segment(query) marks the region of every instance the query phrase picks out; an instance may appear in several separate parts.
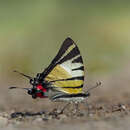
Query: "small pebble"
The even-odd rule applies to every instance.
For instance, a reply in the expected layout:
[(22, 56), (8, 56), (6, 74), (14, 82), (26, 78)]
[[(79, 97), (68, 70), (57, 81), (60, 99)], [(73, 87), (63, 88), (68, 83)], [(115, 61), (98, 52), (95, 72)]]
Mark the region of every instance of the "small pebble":
[(126, 110), (126, 106), (125, 105), (121, 105), (121, 108), (124, 110)]
[(67, 118), (68, 117), (64, 114), (61, 114), (58, 116), (60, 120)]
[(37, 123), (36, 124), (40, 122), (43, 122), (43, 119), (39, 117), (39, 118), (34, 119), (33, 123)]

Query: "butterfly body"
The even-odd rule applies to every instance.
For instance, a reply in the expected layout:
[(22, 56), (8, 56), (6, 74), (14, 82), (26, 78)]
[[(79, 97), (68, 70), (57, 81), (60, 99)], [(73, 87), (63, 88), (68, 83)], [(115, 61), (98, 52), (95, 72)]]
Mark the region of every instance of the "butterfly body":
[[(59, 101), (72, 102), (76, 102), (78, 103), (84, 101), (84, 99), (85, 99), (91, 94), (87, 93), (86, 94), (84, 93), (72, 94), (68, 94), (54, 89), (54, 86), (50, 86), (52, 85), (50, 84), (45, 81), (46, 82), (44, 82), (41, 84), (36, 85), (36, 83), (33, 82), (33, 86), (34, 85), (30, 93), (30, 89), (28, 93), (33, 96), (31, 97), (34, 98), (34, 99), (39, 97), (40, 98), (48, 98), (52, 101), (59, 102)], [(38, 80), (37, 77), (36, 77), (34, 81), (36, 81), (36, 79), (37, 79), (37, 83), (38, 83), (39, 79)]]
[(61, 101), (68, 102), (74, 102), (79, 103), (83, 101), (88, 97), (91, 95), (89, 93), (85, 93), (71, 94), (67, 94), (63, 92), (57, 91), (52, 90), (54, 89), (46, 89), (41, 85), (37, 85), (35, 88), (35, 92), (34, 89), (30, 91), (33, 92), (28, 94), (32, 95), (32, 99), (33, 97), (34, 99), (39, 97), (40, 98), (48, 98), (52, 101), (57, 102), (63, 102)]

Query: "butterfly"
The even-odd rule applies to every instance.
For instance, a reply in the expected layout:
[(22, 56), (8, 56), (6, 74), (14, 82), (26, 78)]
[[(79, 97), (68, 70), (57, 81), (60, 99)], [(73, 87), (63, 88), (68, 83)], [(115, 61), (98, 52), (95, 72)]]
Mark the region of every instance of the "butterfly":
[[(31, 95), (34, 99), (39, 97), (40, 98), (48, 98), (52, 101), (65, 101), (70, 103), (71, 102), (78, 104), (78, 103), (83, 101), (90, 95), (89, 90), (93, 88), (91, 88), (85, 93), (84, 91), (83, 93), (84, 77), (84, 73), (85, 75), (84, 69), (83, 60), (78, 47), (74, 41), (69, 37), (65, 39), (65, 40), (61, 46), (58, 53), (57, 54), (48, 67), (42, 72), (37, 74), (36, 77), (33, 78), (29, 76), (24, 74), (17, 71), (14, 71), (26, 77), (30, 80), (30, 84), (32, 85), (32, 88), (22, 88), (27, 90), (29, 95)], [(101, 84), (99, 82), (97, 85), (93, 87), (94, 88)], [(10, 87), (10, 89), (19, 88), (17, 87)]]

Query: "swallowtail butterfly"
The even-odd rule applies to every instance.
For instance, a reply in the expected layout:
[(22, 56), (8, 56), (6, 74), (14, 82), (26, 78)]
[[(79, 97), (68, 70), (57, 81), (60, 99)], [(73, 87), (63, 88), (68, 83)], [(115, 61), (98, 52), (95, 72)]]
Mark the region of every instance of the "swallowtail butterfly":
[[(67, 38), (63, 43), (59, 51), (48, 67), (41, 73), (38, 73), (35, 78), (33, 78), (17, 71), (14, 71), (26, 77), (30, 80), (30, 84), (34, 87), (30, 88), (22, 88), (27, 90), (29, 95), (32, 95), (32, 98), (39, 98), (37, 97), (44, 98), (48, 98), (53, 101), (65, 101), (72, 102), (76, 103), (81, 102), (85, 99), (90, 95), (88, 90), (85, 94), (83, 91), (82, 91), (84, 83), (84, 69), (83, 60), (81, 55), (79, 49), (75, 43), (71, 38)], [(10, 89), (17, 88), (19, 87), (10, 87)], [(93, 87), (93, 88), (97, 87), (100, 83)]]

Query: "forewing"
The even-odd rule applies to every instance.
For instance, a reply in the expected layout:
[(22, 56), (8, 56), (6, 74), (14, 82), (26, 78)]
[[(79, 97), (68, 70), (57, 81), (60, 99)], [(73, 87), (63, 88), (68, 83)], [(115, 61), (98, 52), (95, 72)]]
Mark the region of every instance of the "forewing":
[(63, 42), (63, 43), (58, 53), (46, 70), (43, 72), (44, 80), (45, 80), (51, 83), (51, 87), (56, 90), (71, 94), (76, 93), (81, 93), (82, 91), (84, 79), (84, 69), (82, 57), (81, 58), (80, 52), (77, 46), (72, 39), (68, 38)]

